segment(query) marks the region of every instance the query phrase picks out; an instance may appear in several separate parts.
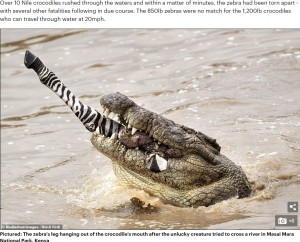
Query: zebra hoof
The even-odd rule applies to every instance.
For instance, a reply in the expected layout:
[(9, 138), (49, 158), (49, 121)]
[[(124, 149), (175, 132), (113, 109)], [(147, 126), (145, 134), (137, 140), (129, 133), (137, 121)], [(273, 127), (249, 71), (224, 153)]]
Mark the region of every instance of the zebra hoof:
[(44, 65), (38, 57), (33, 54), (28, 50), (25, 53), (24, 62), (25, 66), (29, 69), (33, 69), (36, 73), (38, 73), (40, 72), (40, 68), (44, 67)]
[(37, 57), (28, 50), (27, 49), (25, 55), (24, 59), (24, 63), (26, 67), (30, 69), (32, 66), (32, 65), (36, 59)]

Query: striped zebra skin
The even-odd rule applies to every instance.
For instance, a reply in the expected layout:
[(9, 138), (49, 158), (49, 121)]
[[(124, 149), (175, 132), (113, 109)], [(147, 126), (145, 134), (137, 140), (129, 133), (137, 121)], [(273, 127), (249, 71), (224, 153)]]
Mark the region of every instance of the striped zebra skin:
[[(35, 58), (31, 63), (26, 65), (28, 68), (32, 68), (38, 75), (41, 82), (50, 89), (56, 94), (66, 103), (87, 129), (91, 132), (95, 131), (107, 137), (112, 137), (113, 133), (118, 134), (122, 125), (114, 120), (107, 118), (102, 115), (96, 110), (84, 104), (76, 98), (76, 96), (60, 81), (58, 77), (41, 62), (39, 58), (34, 56), (31, 52), (28, 53), (26, 52), (27, 55), (33, 55), (27, 58)], [(26, 62), (26, 54), (25, 56), (25, 64)]]

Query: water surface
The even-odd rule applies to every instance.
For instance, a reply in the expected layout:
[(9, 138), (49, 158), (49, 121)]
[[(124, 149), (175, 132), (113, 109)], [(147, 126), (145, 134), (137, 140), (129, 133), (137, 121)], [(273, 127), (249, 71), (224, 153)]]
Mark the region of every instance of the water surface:
[[(300, 30), (230, 30), (205, 29), (117, 30), (10, 29), (2, 30), (1, 49), (1, 217), (3, 224), (63, 224), (64, 228), (79, 229), (228, 229), (274, 229), (274, 215), (287, 214), (287, 201), (300, 201), (300, 34)], [(140, 190), (125, 188), (116, 181), (109, 159), (96, 151), (89, 141), (90, 135), (78, 120), (57, 96), (40, 83), (35, 73), (23, 66), (24, 53), (27, 48), (41, 58), (79, 98), (87, 104), (96, 108), (100, 107), (99, 100), (102, 95), (118, 91), (124, 93), (140, 105), (177, 122), (201, 131), (218, 140), (223, 153), (244, 169), (254, 188), (253, 195), (245, 199), (231, 199), (206, 208), (180, 208), (164, 204)], [(134, 195), (158, 207), (158, 212), (150, 214), (136, 214), (128, 202)]]

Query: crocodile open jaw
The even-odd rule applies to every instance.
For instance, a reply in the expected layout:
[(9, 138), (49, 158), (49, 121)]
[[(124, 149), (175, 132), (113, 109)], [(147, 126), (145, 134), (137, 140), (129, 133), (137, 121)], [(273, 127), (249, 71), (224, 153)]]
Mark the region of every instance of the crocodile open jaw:
[(232, 197), (245, 198), (251, 194), (251, 186), (242, 168), (220, 153), (220, 147), (216, 140), (200, 132), (170, 120), (137, 105), (126, 96), (120, 93), (109, 94), (102, 97), (100, 102), (104, 110), (103, 114), (79, 101), (71, 92), (58, 78), (55, 74), (51, 71), (34, 55), (30, 51), (26, 51), (24, 62), (26, 67), (35, 70), (41, 82), (61, 98), (70, 108), (82, 123), (92, 134), (91, 142), (97, 150), (111, 159), (114, 171), (119, 180), (123, 184), (142, 189), (160, 198), (168, 203), (183, 207), (192, 206), (208, 206)]

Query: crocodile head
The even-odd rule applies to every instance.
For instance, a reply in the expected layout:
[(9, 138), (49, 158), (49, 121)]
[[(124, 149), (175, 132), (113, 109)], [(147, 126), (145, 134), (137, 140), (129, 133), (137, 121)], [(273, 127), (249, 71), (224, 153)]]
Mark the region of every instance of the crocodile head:
[(105, 110), (104, 115), (79, 101), (71, 91), (59, 80), (57, 76), (44, 65), (41, 60), (30, 52), (26, 50), (24, 61), (26, 67), (35, 71), (43, 84), (49, 88), (65, 102), (83, 124), (92, 134), (91, 141), (98, 151), (111, 158), (115, 174), (122, 183), (139, 188), (159, 197), (168, 203), (183, 207), (192, 206), (208, 206), (217, 202), (233, 197), (243, 198), (249, 195), (251, 191), (249, 183), (245, 174), (242, 169), (220, 153), (220, 147), (215, 140), (200, 132), (174, 122), (137, 105), (127, 97), (119, 93), (110, 94), (103, 97), (100, 101)]
[(117, 116), (119, 121), (127, 130), (119, 133), (119, 139), (113, 139), (94, 132), (91, 139), (92, 143), (97, 150), (111, 158), (115, 173), (122, 183), (142, 189), (161, 198), (167, 202), (179, 206), (207, 206), (234, 196), (241, 198), (250, 195), (250, 187), (246, 176), (242, 169), (220, 153), (220, 147), (215, 140), (190, 128), (178, 124), (155, 113), (140, 107), (126, 96), (120, 93), (114, 93), (102, 97), (100, 102), (107, 115)]

